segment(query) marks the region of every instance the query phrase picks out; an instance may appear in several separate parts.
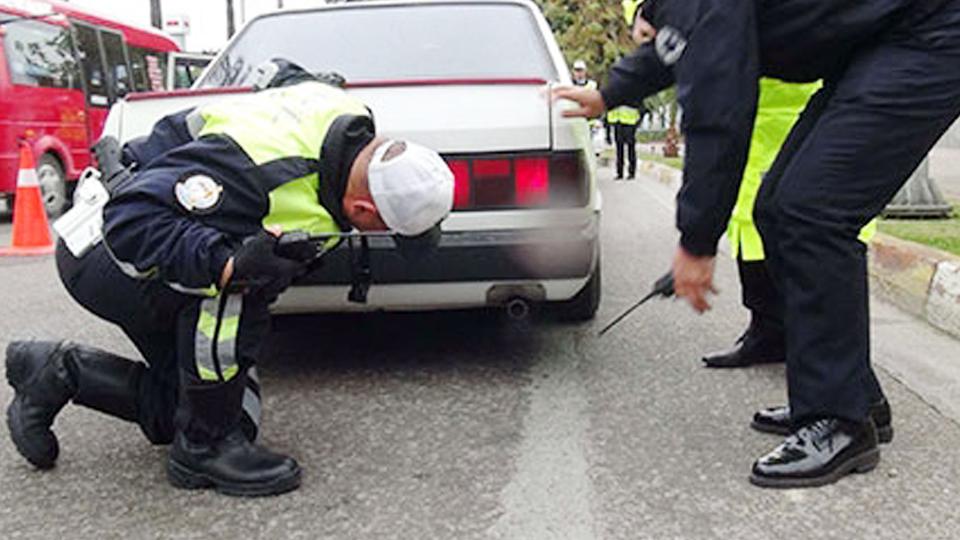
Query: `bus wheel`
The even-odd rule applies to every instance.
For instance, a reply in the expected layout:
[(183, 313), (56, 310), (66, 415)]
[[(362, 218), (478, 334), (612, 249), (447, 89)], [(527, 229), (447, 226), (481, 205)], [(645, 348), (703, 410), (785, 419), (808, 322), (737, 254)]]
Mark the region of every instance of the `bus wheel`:
[(59, 161), (54, 155), (47, 153), (40, 157), (37, 166), (37, 174), (46, 211), (49, 217), (59, 216), (66, 208), (68, 204), (68, 197), (66, 179), (63, 168)]

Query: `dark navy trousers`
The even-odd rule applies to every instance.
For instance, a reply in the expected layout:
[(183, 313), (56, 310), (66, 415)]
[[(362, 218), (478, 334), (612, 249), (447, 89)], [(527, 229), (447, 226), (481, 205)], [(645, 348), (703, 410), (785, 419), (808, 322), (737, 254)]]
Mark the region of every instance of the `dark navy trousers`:
[(784, 300), (789, 401), (795, 422), (828, 416), (856, 420), (866, 420), (870, 403), (883, 395), (871, 369), (866, 248), (857, 238), (861, 228), (882, 211), (944, 132), (960, 115), (960, 0), (952, 0), (927, 17), (905, 15), (875, 41), (863, 45), (842, 72), (829, 78), (798, 121), (762, 185), (754, 215), (763, 238), (769, 270)]
[[(75, 258), (60, 240), (56, 253), (58, 272), (66, 289), (77, 302), (94, 314), (119, 326), (143, 356), (146, 366), (141, 376), (136, 406), (139, 425), (148, 439), (155, 444), (167, 444), (173, 439), (175, 430), (188, 428), (196, 434), (195, 440), (210, 437), (224, 427), (228, 419), (239, 413), (241, 425), (252, 439), (259, 430), (261, 411), (259, 379), (253, 366), (270, 327), (266, 302), (251, 298), (244, 306), (237, 343), (238, 356), (243, 360), (243, 372), (236, 379), (238, 388), (233, 391), (224, 384), (203, 385), (193, 398), (191, 403), (190, 386), (183, 382), (196, 380), (196, 359), (193, 350), (200, 300), (174, 291), (157, 280), (135, 280), (122, 273), (101, 243), (81, 258)], [(236, 405), (227, 397), (237, 393)]]

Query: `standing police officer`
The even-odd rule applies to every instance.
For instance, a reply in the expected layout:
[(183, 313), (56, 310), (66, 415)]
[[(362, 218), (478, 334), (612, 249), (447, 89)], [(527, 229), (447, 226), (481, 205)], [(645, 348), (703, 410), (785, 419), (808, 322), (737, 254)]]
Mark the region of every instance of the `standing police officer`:
[(128, 165), (134, 162), (138, 172), (115, 187), (104, 211), (103, 241), (79, 257), (60, 244), (56, 256), (61, 277), (73, 298), (95, 314), (120, 326), (148, 362), (144, 365), (106, 352), (66, 342), (13, 342), (7, 349), (7, 375), (16, 392), (8, 411), (9, 430), (19, 452), (39, 469), (51, 468), (58, 455), (57, 439), (50, 429), (56, 415), (69, 400), (137, 424), (154, 444), (171, 444), (167, 467), (169, 481), (179, 488), (214, 488), (226, 494), (251, 496), (281, 493), (299, 487), (300, 469), (294, 460), (254, 444), (260, 419), (259, 387), (254, 366), (270, 326), (268, 305), (306, 269), (304, 263), (283, 258), (277, 250), (279, 232), (297, 230), (320, 235), (358, 229), (364, 231), (391, 230), (410, 237), (434, 230), (452, 208), (453, 175), (436, 152), (415, 145), (376, 137), (370, 110), (343, 91), (318, 82), (305, 82), (225, 100), (163, 118), (148, 137), (124, 147)]
[(616, 173), (615, 180), (623, 179), (625, 160), (627, 163), (628, 179), (635, 179), (637, 163), (636, 146), (636, 131), (643, 115), (643, 109), (626, 105), (622, 105), (607, 112), (606, 118), (607, 124), (612, 127), (616, 151)]
[(641, 6), (646, 31), (653, 39), (616, 65), (603, 92), (559, 88), (554, 95), (577, 101), (581, 107), (569, 115), (596, 116), (604, 110), (677, 84), (687, 142), (685, 182), (678, 196), (678, 226), (682, 236), (673, 262), (677, 292), (701, 312), (709, 308), (716, 246), (730, 216), (745, 163), (756, 109), (758, 80), (761, 74), (792, 81), (824, 80), (824, 87), (813, 97), (768, 173), (758, 198), (756, 214), (770, 270), (784, 298), (789, 409), (794, 434), (754, 464), (751, 481), (761, 486), (794, 487), (828, 484), (851, 472), (867, 472), (878, 464), (877, 430), (868, 410), (882, 395), (870, 365), (866, 248), (857, 238), (861, 228), (884, 207), (960, 112), (960, 0), (881, 0), (839, 3), (829, 0), (649, 0)]

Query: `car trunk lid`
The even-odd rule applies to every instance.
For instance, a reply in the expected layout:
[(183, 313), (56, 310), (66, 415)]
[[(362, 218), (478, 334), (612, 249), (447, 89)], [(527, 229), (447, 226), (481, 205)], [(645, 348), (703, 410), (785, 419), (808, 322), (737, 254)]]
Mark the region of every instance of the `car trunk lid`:
[(547, 95), (546, 80), (532, 79), (498, 79), (364, 82), (349, 84), (349, 91), (372, 109), (379, 133), (386, 136), (408, 139), (435, 149), (443, 154), (488, 153), (530, 150), (547, 150), (551, 148), (551, 105)]

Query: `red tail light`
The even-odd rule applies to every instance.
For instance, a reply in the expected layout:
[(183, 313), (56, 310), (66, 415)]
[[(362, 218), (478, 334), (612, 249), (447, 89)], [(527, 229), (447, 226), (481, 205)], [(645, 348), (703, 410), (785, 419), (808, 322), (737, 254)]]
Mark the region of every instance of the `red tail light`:
[(455, 182), (454, 203), (454, 208), (464, 208), (470, 205), (471, 196), (470, 181), (469, 162), (464, 160), (451, 160), (447, 162), (454, 175)]
[(455, 194), (454, 207), (458, 210), (475, 210), (541, 208), (560, 208), (579, 207), (587, 204), (589, 197), (588, 186), (584, 163), (580, 154), (575, 151), (542, 155), (530, 154), (487, 156), (468, 156), (446, 157), (455, 178)]
[(523, 158), (515, 160), (515, 175), (516, 201), (519, 206), (546, 206), (549, 202), (549, 161), (545, 158)]

